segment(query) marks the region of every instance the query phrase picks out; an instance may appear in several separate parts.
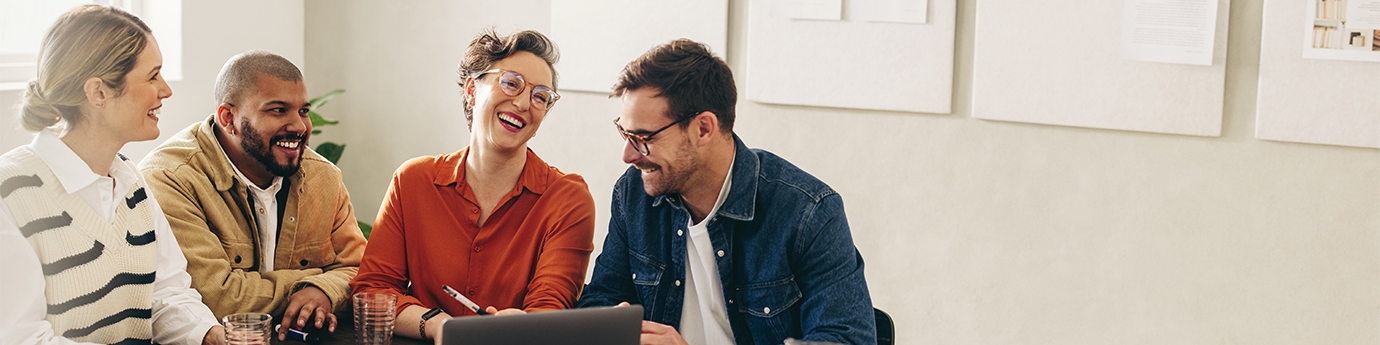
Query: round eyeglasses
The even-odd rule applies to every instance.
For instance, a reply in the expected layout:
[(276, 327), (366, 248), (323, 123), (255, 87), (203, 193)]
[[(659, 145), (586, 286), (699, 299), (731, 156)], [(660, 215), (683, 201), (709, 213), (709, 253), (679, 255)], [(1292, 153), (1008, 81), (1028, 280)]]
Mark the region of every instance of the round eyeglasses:
[(498, 84), (503, 93), (509, 96), (518, 96), (526, 89), (528, 85), (532, 85), (531, 97), (530, 102), (532, 107), (546, 111), (551, 109), (560, 96), (549, 87), (542, 85), (538, 85), (526, 82), (522, 75), (514, 71), (502, 69), (495, 69), (479, 73), (475, 78), (480, 80), (485, 74), (496, 73), (500, 73), (498, 79)]

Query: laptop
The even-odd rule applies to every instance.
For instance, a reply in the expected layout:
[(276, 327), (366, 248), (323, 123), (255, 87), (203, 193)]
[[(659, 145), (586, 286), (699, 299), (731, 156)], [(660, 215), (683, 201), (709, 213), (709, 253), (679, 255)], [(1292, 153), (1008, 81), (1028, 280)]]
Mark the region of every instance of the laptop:
[(639, 345), (643, 308), (639, 305), (624, 307), (608, 307), (535, 312), (521, 315), (460, 317), (446, 320), (438, 343), (442, 345), (508, 345), (549, 344), (582, 345)]

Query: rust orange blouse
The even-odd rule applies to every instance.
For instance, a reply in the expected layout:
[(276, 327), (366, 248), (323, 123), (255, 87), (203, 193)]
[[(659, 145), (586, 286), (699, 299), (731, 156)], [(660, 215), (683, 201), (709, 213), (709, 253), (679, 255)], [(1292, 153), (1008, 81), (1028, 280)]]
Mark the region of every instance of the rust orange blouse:
[(405, 162), (395, 173), (375, 224), (357, 276), (349, 283), (354, 292), (391, 292), (399, 295), (398, 312), (415, 303), (427, 308), (439, 307), (452, 316), (473, 315), (471, 311), (442, 291), (442, 284), (455, 288), (481, 307), (516, 308), (528, 311), (571, 308), (578, 298), (593, 247), (595, 208), (593, 199), (583, 178), (576, 174), (568, 174), (548, 165), (529, 149), (524, 168), (514, 189), (504, 197), (482, 227), (477, 226), (479, 207), (474, 194), (465, 181), (466, 148), (452, 154), (418, 157)]

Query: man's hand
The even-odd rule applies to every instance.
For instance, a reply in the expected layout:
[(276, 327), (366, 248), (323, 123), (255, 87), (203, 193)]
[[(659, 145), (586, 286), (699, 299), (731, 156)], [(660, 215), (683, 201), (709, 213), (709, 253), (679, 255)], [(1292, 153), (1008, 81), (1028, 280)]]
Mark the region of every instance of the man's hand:
[(640, 344), (645, 345), (669, 344), (678, 345), (688, 345), (683, 338), (673, 327), (650, 321), (643, 320), (642, 323)]
[(209, 329), (205, 335), (203, 339), (202, 345), (226, 345), (225, 332), (224, 327), (220, 325), (216, 325)]
[(286, 338), (286, 334), (289, 329), (301, 329), (306, 326), (309, 320), (314, 320), (315, 328), (324, 328), (333, 333), (337, 325), (336, 317), (332, 312), (331, 302), (324, 292), (317, 287), (308, 285), (290, 296), (288, 305), (281, 320), (281, 326), (278, 330), (278, 339), (283, 342)]

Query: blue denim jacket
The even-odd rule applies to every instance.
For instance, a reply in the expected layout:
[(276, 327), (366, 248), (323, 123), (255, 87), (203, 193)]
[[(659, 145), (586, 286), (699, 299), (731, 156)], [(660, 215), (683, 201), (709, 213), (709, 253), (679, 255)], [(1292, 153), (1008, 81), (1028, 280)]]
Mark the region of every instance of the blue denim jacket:
[[(729, 195), (707, 227), (714, 250), (726, 252), (716, 259), (732, 332), (738, 344), (782, 344), (786, 338), (854, 344), (876, 344), (875, 329), (871, 300), (864, 277), (863, 259), (853, 243), (840, 196), (826, 184), (770, 152), (749, 148), (734, 134), (736, 152)], [(624, 301), (644, 306), (645, 319), (679, 328), (684, 292), (686, 249), (685, 231), (690, 217), (678, 195), (651, 197), (645, 193), (639, 171), (631, 166), (614, 186), (609, 230), (589, 283), (577, 305), (581, 307), (610, 306)]]

